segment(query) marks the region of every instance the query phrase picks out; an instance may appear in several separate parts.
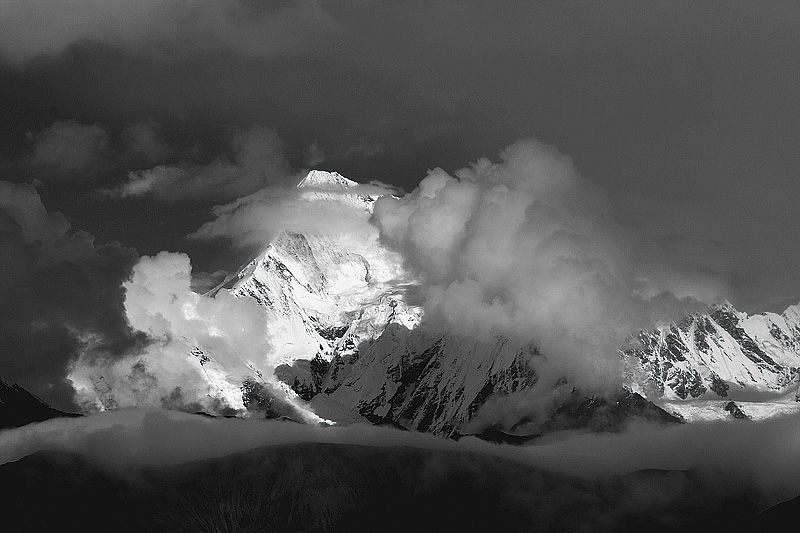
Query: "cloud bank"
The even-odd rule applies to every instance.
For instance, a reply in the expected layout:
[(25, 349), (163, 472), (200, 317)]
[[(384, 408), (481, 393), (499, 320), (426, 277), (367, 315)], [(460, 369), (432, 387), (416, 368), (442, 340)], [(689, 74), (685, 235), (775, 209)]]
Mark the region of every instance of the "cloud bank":
[(385, 196), (376, 202), (373, 219), (385, 243), (403, 254), (408, 266), (424, 281), (426, 320), (434, 327), (481, 339), (503, 334), (521, 342), (534, 341), (545, 356), (538, 369), (556, 378), (565, 375), (590, 388), (619, 383), (619, 348), (630, 333), (699, 304), (698, 299), (707, 295), (700, 291), (681, 294), (682, 300), (637, 279), (633, 234), (616, 221), (605, 192), (579, 174), (569, 158), (554, 148), (533, 140), (521, 140), (501, 151), (499, 164), (484, 158), (451, 176), (439, 168), (431, 171), (415, 191), (401, 198)]
[(130, 279), (124, 283), (125, 296), (124, 311), (131, 327), (147, 336), (150, 342), (138, 352), (125, 358), (104, 357), (97, 349), (88, 351), (73, 365), (69, 377), (76, 389), (76, 400), (86, 412), (116, 408), (162, 406), (189, 411), (226, 412), (245, 410), (239, 385), (247, 379), (260, 381), (265, 387), (285, 396), (274, 376), (275, 362), (270, 340), (269, 315), (251, 299), (235, 297), (226, 291), (222, 291), (212, 298), (191, 291), (191, 267), (188, 255), (177, 253), (162, 252), (155, 256), (143, 256), (135, 266)]
[(57, 419), (4, 431), (0, 435), (0, 463), (16, 460), (39, 450), (64, 450), (80, 453), (121, 471), (128, 465), (169, 465), (222, 456), (262, 446), (315, 442), (384, 447), (410, 446), (417, 449), (456, 452), (470, 451), (510, 460), (554, 472), (591, 479), (624, 474), (647, 469), (678, 470), (698, 470), (718, 493), (700, 495), (706, 498), (740, 488), (742, 482), (768, 506), (800, 494), (800, 427), (796, 416), (749, 423), (726, 422), (672, 426), (641, 426), (619, 434), (558, 434), (531, 446), (519, 447), (492, 444), (474, 439), (463, 439), (457, 442), (417, 433), (363, 425), (324, 428), (274, 421), (250, 419), (212, 419), (171, 411), (123, 410), (89, 416), (82, 419)]
[(122, 0), (83, 0), (47, 1), (8, 0), (0, 8), (0, 50), (7, 62), (19, 64), (41, 55), (57, 55), (75, 43), (98, 41), (124, 47), (132, 52), (149, 53), (162, 57), (222, 49), (229, 49), (246, 55), (272, 57), (290, 54), (323, 36), (335, 34), (336, 24), (316, 0), (304, 0), (276, 3), (257, 3), (234, 0), (171, 0), (167, 2), (156, 0), (145, 0), (133, 3)]
[(109, 131), (99, 124), (85, 125), (72, 121), (56, 122), (44, 130), (31, 137), (35, 144), (34, 149), (26, 161), (26, 166), (35, 171), (38, 177), (46, 181), (51, 180), (82, 179), (93, 178), (104, 162), (111, 154)]

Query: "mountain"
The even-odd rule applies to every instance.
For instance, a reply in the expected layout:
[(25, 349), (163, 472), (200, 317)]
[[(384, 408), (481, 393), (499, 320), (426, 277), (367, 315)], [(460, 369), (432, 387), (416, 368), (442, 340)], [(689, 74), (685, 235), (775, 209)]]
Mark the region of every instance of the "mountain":
[(419, 321), (422, 309), (405, 304), (405, 293), (412, 280), (403, 269), (401, 258), (381, 245), (376, 231), (368, 222), (376, 198), (358, 192), (358, 184), (335, 173), (311, 171), (297, 187), (303, 191), (300, 197), (311, 205), (334, 206), (356, 221), (353, 232), (322, 235), (282, 231), (269, 245), (264, 253), (242, 269), (229, 290), (235, 295), (252, 297), (268, 312), (274, 345), (282, 363), (291, 363), (299, 359), (312, 359), (318, 355), (325, 360), (331, 360), (334, 354), (352, 354), (362, 341), (379, 337), (390, 322), (413, 328)]
[[(376, 197), (364, 193), (359, 184), (333, 172), (311, 171), (298, 186), (302, 198), (313, 206), (341, 209), (360, 224), (350, 224), (348, 232), (280, 232), (263, 253), (215, 290), (230, 290), (235, 296), (252, 298), (263, 307), (271, 328), (278, 362), (274, 374), (321, 418), (339, 423), (366, 421), (457, 437), (489, 399), (522, 393), (538, 382), (533, 362), (541, 356), (534, 344), (518, 346), (502, 338), (476, 340), (421, 328), (422, 308), (415, 304), (417, 282), (404, 267), (400, 256), (381, 244), (377, 230), (368, 223)], [(631, 393), (620, 391), (616, 404)]]
[[(670, 324), (637, 333), (619, 353), (625, 369), (624, 387), (604, 393), (577, 390), (565, 379), (543, 383), (535, 369), (542, 357), (535, 343), (519, 344), (502, 337), (474, 339), (425, 326), (419, 282), (398, 253), (384, 246), (370, 220), (377, 197), (392, 191), (356, 183), (335, 172), (313, 170), (298, 185), (294, 195), (306, 213), (315, 213), (309, 226), (291, 226), (277, 234), (259, 255), (205, 296), (212, 298), (221, 291), (255, 301), (263, 311), (272, 341), (259, 361), (239, 360), (237, 369), (224, 367), (225, 356), (185, 338), (187, 357), (179, 363), (203, 381), (204, 398), (191, 398), (200, 410), (227, 415), (247, 409), (267, 416), (321, 424), (369, 422), (456, 438), (466, 434), (521, 441), (553, 431), (581, 428), (618, 431), (633, 417), (665, 423), (722, 418), (754, 419), (799, 409), (796, 395), (800, 363), (800, 306), (791, 307), (782, 314), (745, 315), (726, 303)], [(101, 375), (90, 382), (105, 408), (114, 408), (115, 391)], [(144, 365), (130, 373), (147, 377)]]
[(688, 418), (703, 416), (694, 406), (707, 410), (710, 402), (726, 411), (731, 400), (737, 400), (739, 407), (745, 404), (743, 415), (749, 409), (754, 417), (759, 417), (799, 408), (798, 382), (800, 378), (800, 305), (791, 306), (781, 314), (766, 313), (749, 316), (726, 302), (712, 307), (706, 312), (691, 314), (679, 322), (640, 332), (624, 350), (628, 387)]
[[(44, 531), (62, 528), (64, 523), (80, 523), (86, 531), (158, 531), (181, 532), (214, 531), (350, 532), (371, 531), (527, 531), (741, 531), (738, 526), (766, 506), (748, 487), (723, 482), (708, 472), (647, 470), (596, 479), (577, 477), (482, 453), (426, 448), (307, 443), (264, 447), (221, 457), (171, 465), (146, 466), (131, 464), (125, 469), (70, 452), (43, 451), (0, 466), (0, 490), (3, 494), (3, 524), (6, 531)], [(773, 524), (758, 515), (753, 525)]]
[(367, 420), (445, 435), (453, 434), (457, 424), (467, 421), (490, 395), (517, 391), (537, 382), (530, 360), (538, 355), (534, 346), (514, 347), (502, 339), (485, 342), (468, 341), (448, 335), (434, 336), (417, 327), (422, 319), (422, 308), (412, 304), (415, 281), (404, 268), (400, 257), (379, 243), (377, 230), (367, 223), (376, 198), (360, 193), (358, 184), (335, 173), (312, 171), (298, 186), (306, 200), (345, 207), (362, 222), (358, 232), (323, 235), (283, 231), (272, 241), (263, 254), (242, 269), (228, 289), (237, 296), (254, 298), (266, 311), (280, 361), (274, 373), (321, 417), (342, 422)]
[[(298, 186), (300, 197), (321, 210), (334, 208), (356, 222), (341, 232), (281, 231), (262, 254), (215, 290), (229, 290), (236, 296), (253, 298), (266, 311), (277, 354), (276, 377), (304, 404), (323, 419), (339, 423), (366, 421), (456, 437), (475, 428), (466, 428), (486, 401), (523, 393), (538, 384), (534, 361), (541, 356), (533, 343), (519, 347), (502, 338), (474, 340), (422, 328), (423, 314), (415, 288), (419, 285), (397, 254), (383, 246), (369, 220), (376, 197), (356, 183), (334, 172), (311, 171)], [(566, 417), (583, 418), (587, 427), (619, 429), (623, 419), (635, 416), (662, 421), (769, 416), (770, 412), (795, 409), (794, 395), (800, 375), (800, 306), (789, 307), (782, 315), (771, 313), (749, 316), (724, 303), (674, 323), (638, 333), (620, 353), (626, 370), (625, 388), (610, 397), (582, 393), (563, 383), (544, 416), (483, 423), (489, 431), (524, 431), (520, 438), (569, 426)]]
[(18, 427), (34, 422), (38, 422), (58, 417), (76, 417), (81, 415), (63, 412), (48, 405), (17, 384), (0, 379), (0, 430), (7, 428)]

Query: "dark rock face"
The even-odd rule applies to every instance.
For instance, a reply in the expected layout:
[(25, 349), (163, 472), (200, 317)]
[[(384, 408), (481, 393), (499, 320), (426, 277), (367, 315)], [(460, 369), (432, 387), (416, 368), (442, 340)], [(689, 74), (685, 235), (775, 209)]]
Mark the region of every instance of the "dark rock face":
[(351, 391), (358, 391), (356, 409), (365, 419), (378, 423), (387, 423), (443, 436), (453, 436), (459, 425), (468, 421), (489, 398), (511, 394), (533, 386), (538, 380), (531, 361), (540, 355), (532, 345), (514, 349), (502, 338), (493, 343), (464, 342), (447, 335), (434, 340), (391, 323), (382, 336), (373, 343), (364, 343), (355, 354), (334, 358), (324, 379), (322, 390), (334, 400), (353, 402)]
[(24, 426), (33, 422), (38, 422), (58, 417), (77, 417), (81, 414), (66, 413), (51, 407), (37, 398), (17, 384), (10, 384), (0, 378), (0, 429)]
[(269, 388), (259, 381), (249, 379), (244, 381), (241, 387), (243, 402), (248, 411), (259, 414), (265, 418), (272, 419), (281, 419), (293, 421), (300, 418), (295, 407), (271, 392)]
[(326, 374), (331, 364), (318, 355), (310, 361), (301, 359), (296, 361), (291, 365), (281, 364), (275, 370), (275, 376), (280, 380), (290, 386), (294, 392), (304, 400), (309, 401), (315, 396), (322, 391), (322, 383)]
[(683, 423), (680, 419), (668, 413), (640, 395), (629, 391), (620, 392), (616, 397), (591, 396), (587, 398), (581, 395), (578, 391), (574, 391), (572, 397), (551, 416), (542, 426), (542, 434), (571, 429), (588, 429), (596, 431), (619, 432), (630, 422), (637, 419), (651, 423), (666, 424), (676, 424)]
[(725, 306), (721, 306), (712, 312), (711, 316), (725, 331), (731, 335), (741, 348), (743, 354), (759, 366), (765, 367), (774, 373), (778, 373), (782, 370), (778, 364), (760, 348), (756, 342), (751, 338), (743, 328), (739, 327), (739, 318), (733, 308)]
[(731, 401), (725, 405), (724, 410), (729, 413), (733, 418), (743, 420), (749, 420), (749, 418), (741, 409), (735, 402)]

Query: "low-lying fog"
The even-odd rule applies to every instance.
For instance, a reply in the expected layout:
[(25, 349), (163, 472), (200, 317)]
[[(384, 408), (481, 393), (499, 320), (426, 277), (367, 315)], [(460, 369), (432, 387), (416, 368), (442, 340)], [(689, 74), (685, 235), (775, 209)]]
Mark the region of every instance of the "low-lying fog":
[(697, 469), (713, 473), (724, 483), (746, 483), (768, 506), (800, 495), (800, 416), (787, 416), (761, 421), (731, 421), (673, 426), (633, 425), (621, 433), (568, 432), (551, 435), (526, 446), (497, 445), (472, 438), (464, 438), (457, 442), (423, 434), (367, 425), (340, 427), (315, 427), (275, 420), (210, 418), (173, 411), (151, 410), (122, 410), (88, 416), (80, 419), (56, 419), (0, 432), (0, 462), (7, 463), (42, 450), (58, 450), (75, 452), (121, 470), (130, 465), (172, 465), (227, 455), (259, 447), (305, 443), (325, 443), (382, 447), (410, 447), (421, 450), (476, 452), (571, 476), (594, 478), (624, 474), (646, 469), (677, 470)]

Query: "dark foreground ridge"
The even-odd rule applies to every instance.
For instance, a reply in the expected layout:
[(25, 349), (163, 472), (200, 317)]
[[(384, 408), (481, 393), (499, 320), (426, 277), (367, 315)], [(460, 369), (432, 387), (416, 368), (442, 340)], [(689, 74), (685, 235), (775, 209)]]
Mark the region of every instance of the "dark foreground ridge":
[(39, 422), (58, 417), (78, 417), (83, 415), (72, 413), (67, 413), (56, 409), (48, 405), (26, 390), (15, 383), (11, 384), (0, 377), (0, 429), (19, 427), (35, 422)]
[[(575, 388), (567, 399), (547, 420), (540, 424), (536, 432), (528, 433), (517, 431), (517, 428), (524, 428), (532, 421), (524, 417), (507, 432), (493, 426), (482, 432), (470, 435), (487, 441), (505, 444), (522, 445), (549, 434), (569, 430), (589, 430), (595, 432), (621, 432), (631, 423), (636, 421), (663, 425), (684, 423), (680, 419), (662, 409), (637, 393), (626, 390), (621, 390), (611, 396), (586, 396)], [(468, 434), (455, 433), (450, 437), (457, 441)]]
[(80, 524), (83, 531), (242, 532), (475, 531), (738, 531), (736, 525), (754, 516), (764, 507), (743, 485), (707, 472), (651, 470), (594, 480), (582, 479), (477, 453), (347, 445), (306, 443), (262, 448), (215, 459), (168, 467), (129, 467), (123, 471), (105, 467), (79, 455), (62, 452), (40, 452), (0, 467), (0, 490), (4, 496), (3, 526), (7, 531), (42, 531), (60, 528), (64, 523)]

